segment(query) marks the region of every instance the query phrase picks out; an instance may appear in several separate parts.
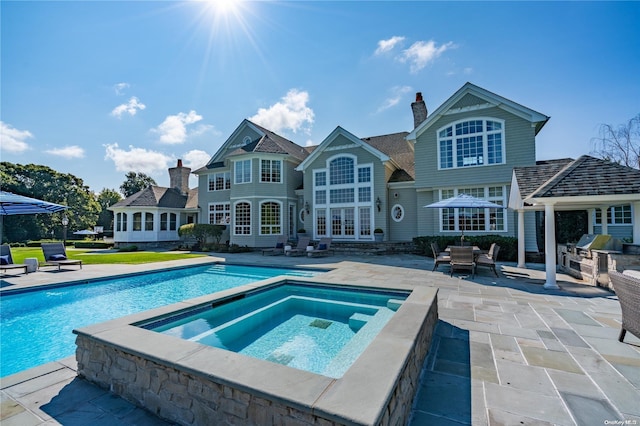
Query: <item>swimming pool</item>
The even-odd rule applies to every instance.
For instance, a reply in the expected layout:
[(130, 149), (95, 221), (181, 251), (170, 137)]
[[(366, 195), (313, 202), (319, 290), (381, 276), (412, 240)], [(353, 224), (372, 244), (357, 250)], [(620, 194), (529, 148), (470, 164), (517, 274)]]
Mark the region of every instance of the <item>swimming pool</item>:
[(214, 306), (206, 305), (141, 324), (143, 328), (180, 338), (258, 358), (295, 368), (335, 378), (341, 377), (390, 319), (410, 293), (339, 288), (325, 285), (285, 284), (247, 294), (239, 298), (219, 301)]
[(3, 291), (0, 297), (0, 330), (1, 334), (0, 359), (0, 378), (35, 366), (73, 355), (75, 348), (75, 336), (71, 333), (73, 329), (108, 320), (207, 294), (280, 275), (307, 277), (318, 275), (320, 271), (215, 264), (211, 265), (175, 269), (91, 282), (87, 284), (47, 287), (35, 290)]

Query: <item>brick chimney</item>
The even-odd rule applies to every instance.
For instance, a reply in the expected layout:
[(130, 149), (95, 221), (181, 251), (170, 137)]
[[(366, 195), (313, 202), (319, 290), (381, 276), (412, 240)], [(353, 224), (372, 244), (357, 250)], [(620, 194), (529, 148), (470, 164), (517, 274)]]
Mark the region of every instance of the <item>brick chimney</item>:
[(426, 104), (422, 97), (422, 93), (417, 91), (416, 96), (416, 100), (411, 105), (413, 113), (414, 121), (414, 129), (418, 127), (419, 125), (427, 119), (427, 109)]
[(178, 158), (177, 162), (177, 166), (169, 169), (170, 183), (170, 187), (178, 190), (184, 195), (188, 194), (189, 188), (189, 178), (191, 171), (191, 169), (187, 167), (183, 167), (182, 160)]

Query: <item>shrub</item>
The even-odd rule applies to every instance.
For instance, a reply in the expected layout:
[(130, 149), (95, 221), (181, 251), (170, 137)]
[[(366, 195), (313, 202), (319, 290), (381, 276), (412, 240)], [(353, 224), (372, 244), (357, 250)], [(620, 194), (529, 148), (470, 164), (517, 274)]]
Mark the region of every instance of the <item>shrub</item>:
[(138, 250), (138, 247), (135, 245), (128, 245), (130, 246), (126, 246), (118, 248), (118, 252), (134, 252)]
[(228, 249), (228, 252), (231, 253), (236, 253), (251, 252), (252, 250), (250, 247), (246, 246), (240, 246), (236, 244), (231, 244)]
[[(473, 236), (465, 235), (465, 241), (474, 246), (478, 246), (482, 250), (489, 250), (492, 243), (499, 244), (500, 248), (498, 259), (502, 261), (517, 261), (517, 238), (513, 237), (508, 237), (496, 235), (483, 235)], [(448, 246), (460, 244), (460, 236), (446, 236), (438, 235), (436, 236), (427, 236), (415, 237), (413, 240), (418, 253), (429, 257), (433, 257), (431, 247), (431, 243), (435, 242), (443, 249)]]
[(107, 249), (112, 247), (113, 245), (112, 243), (108, 243), (100, 241), (79, 241), (74, 244), (75, 248), (100, 248)]
[(185, 237), (189, 236), (196, 239), (198, 247), (205, 247), (208, 236), (214, 238), (216, 244), (219, 244), (222, 234), (226, 228), (226, 225), (197, 224), (191, 223), (179, 227), (178, 231), (179, 237)]

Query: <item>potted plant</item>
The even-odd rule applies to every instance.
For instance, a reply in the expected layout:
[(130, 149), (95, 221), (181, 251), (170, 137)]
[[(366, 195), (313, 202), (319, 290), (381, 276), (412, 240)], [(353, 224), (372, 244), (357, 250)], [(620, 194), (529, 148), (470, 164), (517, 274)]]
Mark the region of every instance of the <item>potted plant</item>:
[(383, 229), (379, 228), (376, 228), (374, 231), (374, 238), (376, 242), (380, 242), (383, 241), (384, 236), (384, 232)]

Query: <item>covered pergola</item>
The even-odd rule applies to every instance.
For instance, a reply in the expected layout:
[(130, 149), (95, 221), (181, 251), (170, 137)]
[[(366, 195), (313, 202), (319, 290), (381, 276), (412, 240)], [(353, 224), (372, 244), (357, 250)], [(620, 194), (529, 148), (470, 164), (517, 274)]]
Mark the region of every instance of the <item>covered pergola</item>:
[(602, 234), (607, 234), (607, 210), (612, 206), (631, 204), (632, 208), (633, 244), (640, 244), (640, 170), (635, 169), (589, 156), (583, 156), (575, 160), (566, 159), (543, 161), (534, 166), (514, 168), (508, 207), (518, 212), (518, 267), (525, 267), (525, 241), (524, 212), (529, 211), (544, 211), (545, 223), (545, 247), (546, 289), (557, 289), (556, 276), (557, 259), (556, 254), (555, 211), (585, 210), (589, 211), (589, 233), (593, 233), (592, 211), (599, 209), (602, 214)]

